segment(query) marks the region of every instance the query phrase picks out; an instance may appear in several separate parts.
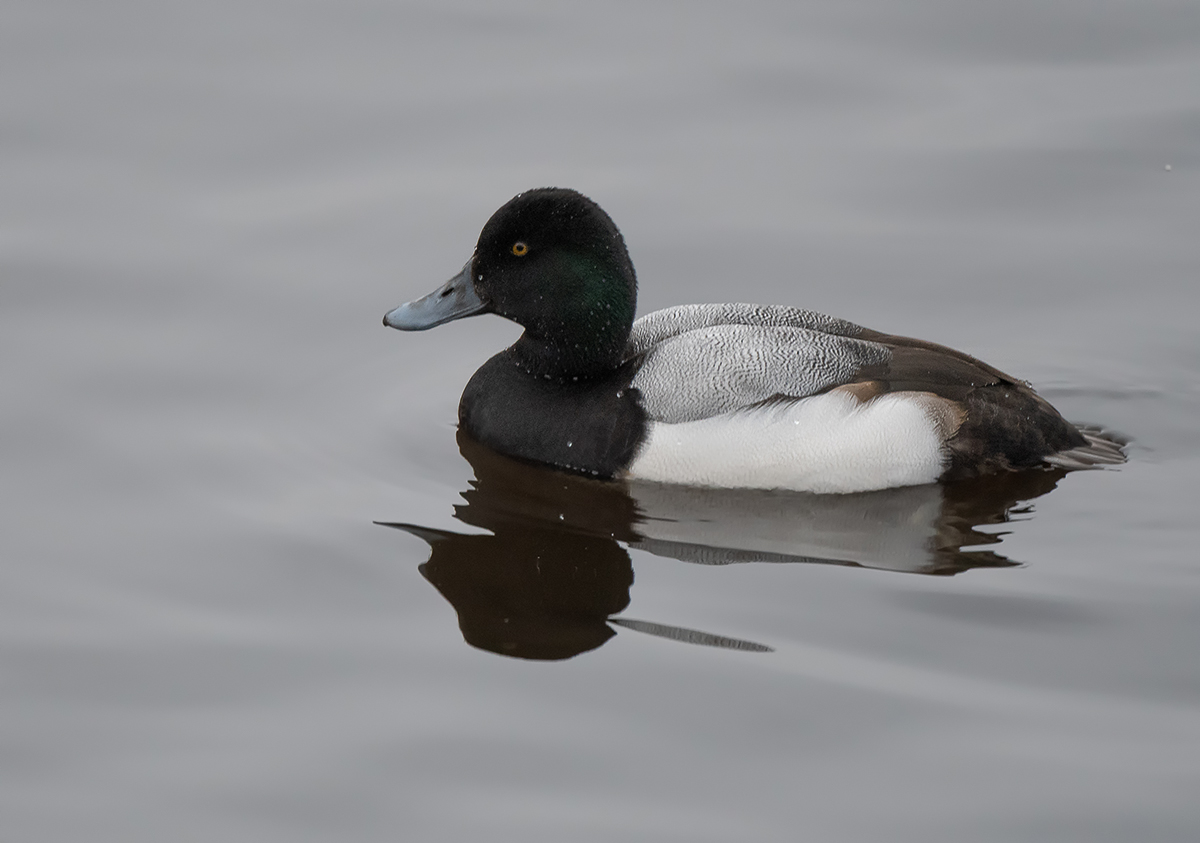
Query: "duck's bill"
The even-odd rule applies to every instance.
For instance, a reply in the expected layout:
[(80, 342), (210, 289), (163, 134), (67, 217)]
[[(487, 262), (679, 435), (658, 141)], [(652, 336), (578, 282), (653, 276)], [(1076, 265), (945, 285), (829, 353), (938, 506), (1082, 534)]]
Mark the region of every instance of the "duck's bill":
[(419, 299), (403, 304), (386, 314), (383, 320), (384, 325), (401, 330), (410, 331), (425, 330), (455, 320), (487, 311), (488, 306), (476, 292), (471, 273), (471, 263), (470, 259), (464, 266), (461, 272), (445, 283), (442, 287)]

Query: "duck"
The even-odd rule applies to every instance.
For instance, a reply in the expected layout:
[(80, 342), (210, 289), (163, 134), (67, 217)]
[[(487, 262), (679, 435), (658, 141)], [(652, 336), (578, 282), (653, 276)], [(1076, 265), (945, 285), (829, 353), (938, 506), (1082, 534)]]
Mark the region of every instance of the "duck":
[(492, 312), (524, 328), (516, 342), (487, 360), (469, 379), (457, 409), (461, 430), (494, 452), (526, 462), (602, 480), (842, 494), (964, 479), (1028, 469), (1072, 470), (1120, 464), (1125, 458), (1121, 443), (1098, 428), (1071, 424), (1029, 385), (968, 354), (927, 341), (892, 335), (799, 307), (740, 303), (684, 304), (635, 317), (638, 280), (621, 232), (600, 205), (573, 189), (548, 187), (521, 192), (498, 209), (484, 225), (469, 261), (439, 289), (387, 312), (383, 324), (402, 331), (421, 331), (459, 319)]

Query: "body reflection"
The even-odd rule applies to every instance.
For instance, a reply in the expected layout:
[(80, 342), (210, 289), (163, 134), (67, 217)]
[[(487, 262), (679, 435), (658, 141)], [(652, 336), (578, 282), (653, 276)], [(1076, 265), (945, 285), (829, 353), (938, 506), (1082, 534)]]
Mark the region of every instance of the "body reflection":
[(498, 520), (487, 525), (494, 535), (467, 535), (422, 529), (408, 525), (393, 525), (425, 539), (431, 546), (431, 557), (419, 570), (457, 610), (461, 632), (468, 643), (489, 651), (531, 659), (563, 659), (600, 646), (615, 633), (607, 623), (608, 617), (626, 609), (634, 574), (628, 553), (614, 540), (555, 527), (524, 524), (514, 520)]
[(962, 548), (1001, 542), (1001, 534), (978, 531), (979, 526), (1003, 523), (1027, 509), (1017, 506), (1052, 490), (1065, 472), (1048, 470), (1024, 472), (952, 484), (909, 487), (852, 495), (823, 495), (600, 482), (527, 465), (490, 452), (460, 431), (457, 442), (476, 475), (454, 513), (461, 522), (490, 531), (490, 535), (469, 535), (399, 523), (386, 524), (424, 539), (432, 554), (419, 570), (456, 609), (465, 641), (484, 650), (528, 659), (562, 659), (596, 648), (615, 634), (615, 626), (693, 643), (755, 651), (771, 649), (752, 642), (645, 621), (613, 617), (627, 608), (634, 570), (624, 544), (658, 555), (703, 564), (754, 562), (801, 562), (846, 565), (947, 576), (975, 567), (1000, 567), (1018, 564), (992, 551)]

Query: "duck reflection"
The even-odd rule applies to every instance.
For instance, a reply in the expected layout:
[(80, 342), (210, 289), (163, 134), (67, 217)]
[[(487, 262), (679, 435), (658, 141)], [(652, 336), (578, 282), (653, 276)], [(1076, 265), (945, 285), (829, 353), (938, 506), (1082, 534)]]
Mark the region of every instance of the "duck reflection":
[(802, 562), (853, 566), (947, 576), (978, 567), (1003, 567), (1017, 564), (990, 550), (962, 549), (1001, 542), (1003, 533), (978, 531), (975, 527), (1005, 523), (1029, 508), (1018, 505), (1053, 490), (1064, 471), (1032, 471), (944, 485), (917, 486), (852, 495), (819, 495), (751, 490), (715, 490), (647, 484), (606, 483), (527, 465), (489, 451), (460, 431), (457, 444), (476, 474), (454, 516), (463, 523), (489, 531), (489, 535), (463, 534), (401, 523), (384, 524), (423, 538), (432, 552), (419, 571), (456, 609), (465, 641), (481, 649), (525, 659), (562, 660), (597, 647), (614, 635), (616, 626), (698, 644), (759, 651), (771, 649), (758, 643), (616, 616), (627, 608), (634, 575), (626, 545), (661, 556), (710, 565), (750, 562)]

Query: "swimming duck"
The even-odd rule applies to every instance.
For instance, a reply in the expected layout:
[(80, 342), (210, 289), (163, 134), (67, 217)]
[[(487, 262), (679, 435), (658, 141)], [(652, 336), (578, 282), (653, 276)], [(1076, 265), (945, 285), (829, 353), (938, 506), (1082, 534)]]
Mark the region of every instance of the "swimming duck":
[(1095, 430), (1070, 424), (1026, 383), (966, 354), (929, 342), (885, 334), (836, 318), (794, 307), (745, 304), (694, 304), (666, 308), (635, 319), (636, 275), (619, 229), (598, 205), (573, 189), (543, 188), (520, 193), (496, 211), (484, 226), (471, 259), (440, 289), (386, 313), (385, 326), (414, 332), (473, 315), (495, 312), (525, 328), (517, 342), (488, 360), (469, 380), (459, 404), (460, 426), (483, 445), (508, 456), (603, 479), (632, 479), (713, 487), (774, 488), (823, 493), (847, 493), (936, 482), (1033, 467), (1085, 468), (1125, 461), (1120, 446)]

